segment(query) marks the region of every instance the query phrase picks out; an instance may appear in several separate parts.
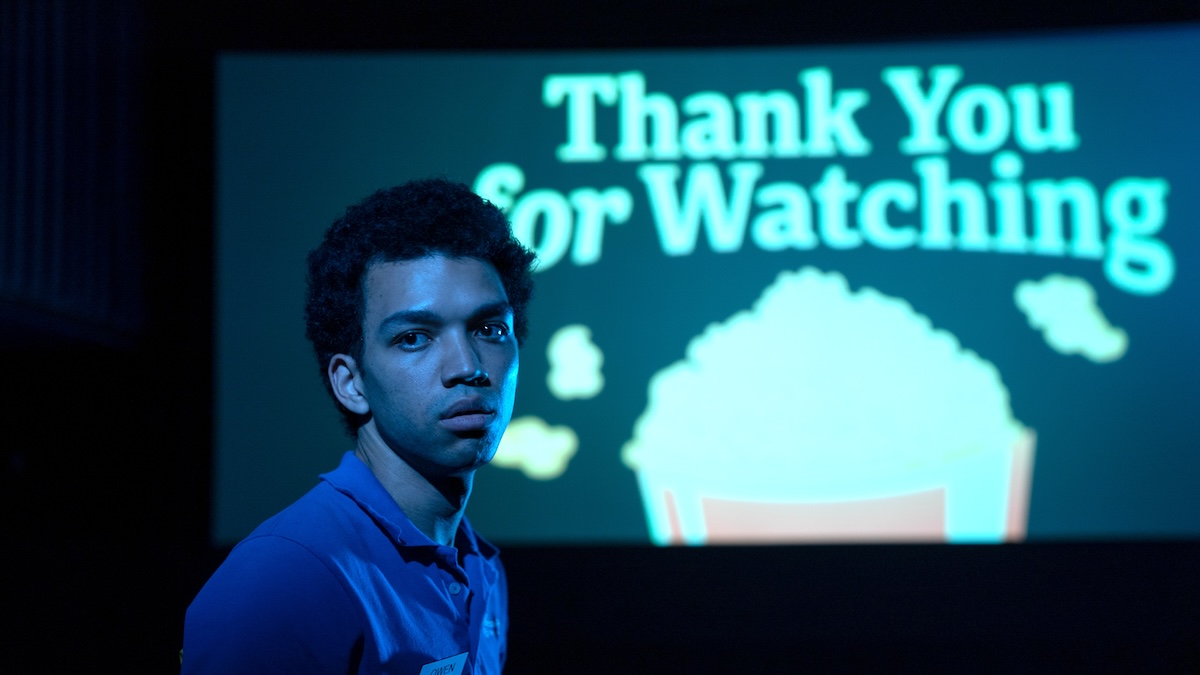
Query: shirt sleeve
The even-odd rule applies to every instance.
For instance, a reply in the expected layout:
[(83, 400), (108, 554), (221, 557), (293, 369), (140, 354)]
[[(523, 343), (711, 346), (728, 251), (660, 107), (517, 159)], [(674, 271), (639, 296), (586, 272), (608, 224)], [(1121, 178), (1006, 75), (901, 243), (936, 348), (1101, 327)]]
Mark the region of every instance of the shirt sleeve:
[(359, 612), (345, 588), (325, 563), (300, 544), (282, 537), (261, 536), (240, 543), (202, 589), (186, 612), (181, 672), (185, 675), (205, 673), (354, 673), (363, 646)]

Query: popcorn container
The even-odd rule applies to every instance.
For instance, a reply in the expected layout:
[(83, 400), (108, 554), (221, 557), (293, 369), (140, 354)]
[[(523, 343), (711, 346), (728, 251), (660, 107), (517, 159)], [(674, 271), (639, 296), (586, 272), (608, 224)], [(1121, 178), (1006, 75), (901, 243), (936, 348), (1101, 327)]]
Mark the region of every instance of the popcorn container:
[(1009, 450), (964, 455), (938, 464), (906, 470), (838, 476), (794, 476), (785, 472), (749, 471), (737, 477), (726, 472), (704, 478), (680, 472), (639, 471), (638, 477), (652, 541), (658, 545), (681, 545), (814, 542), (921, 542), (982, 543), (1024, 540), (1026, 531), (1036, 438), (1034, 431), (1025, 428)]

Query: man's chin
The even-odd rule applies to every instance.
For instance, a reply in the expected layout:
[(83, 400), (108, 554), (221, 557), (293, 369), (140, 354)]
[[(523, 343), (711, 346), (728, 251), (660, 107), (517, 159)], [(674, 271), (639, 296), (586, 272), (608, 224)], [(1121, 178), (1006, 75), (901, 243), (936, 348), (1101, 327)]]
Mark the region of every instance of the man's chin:
[(459, 436), (460, 440), (448, 458), (450, 461), (447, 469), (457, 475), (462, 475), (474, 471), (490, 462), (496, 453), (499, 441), (494, 436), (485, 432)]

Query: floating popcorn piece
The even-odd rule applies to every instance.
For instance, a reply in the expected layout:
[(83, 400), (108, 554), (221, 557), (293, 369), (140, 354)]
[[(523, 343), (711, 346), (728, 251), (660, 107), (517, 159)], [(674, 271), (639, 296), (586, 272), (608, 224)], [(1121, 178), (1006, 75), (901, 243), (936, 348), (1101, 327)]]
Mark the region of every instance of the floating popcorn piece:
[(577, 434), (567, 426), (551, 426), (536, 416), (525, 416), (511, 421), (491, 462), (493, 466), (520, 470), (528, 477), (535, 480), (553, 480), (564, 473), (570, 460), (577, 451), (579, 442)]
[(592, 342), (590, 328), (581, 324), (573, 324), (561, 328), (552, 335), (547, 345), (547, 356), (550, 366), (547, 376), (547, 385), (551, 393), (561, 400), (594, 398), (604, 387), (604, 378), (601, 370), (604, 359), (603, 352)]
[(1098, 306), (1095, 290), (1085, 279), (1054, 274), (1039, 281), (1024, 281), (1017, 285), (1013, 295), (1016, 304), (1026, 316), (1031, 327), (1041, 332), (1047, 344), (1056, 351), (1065, 355), (1079, 354), (1099, 364), (1119, 360), (1127, 350), (1128, 340), (1126, 332), (1111, 325)]

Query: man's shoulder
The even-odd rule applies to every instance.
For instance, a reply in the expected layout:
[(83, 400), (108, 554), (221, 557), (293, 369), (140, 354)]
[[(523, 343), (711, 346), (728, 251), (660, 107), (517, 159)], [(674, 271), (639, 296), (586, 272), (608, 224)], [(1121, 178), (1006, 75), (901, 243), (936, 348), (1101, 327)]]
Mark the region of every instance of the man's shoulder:
[[(338, 571), (336, 556), (327, 553), (337, 548), (325, 545), (321, 537), (311, 535), (336, 518), (336, 512), (314, 507), (303, 499), (277, 515), (236, 546), (189, 606), (185, 621), (184, 672), (275, 672), (291, 670), (298, 672), (333, 672), (350, 661), (362, 627), (361, 610), (346, 579)], [(292, 524), (291, 517), (316, 516), (316, 528), (302, 528)]]
[[(267, 520), (233, 548), (187, 609), (185, 641), (192, 640), (189, 658), (205, 660), (215, 657), (208, 648), (216, 644), (232, 645), (241, 658), (254, 651), (254, 646), (286, 637), (296, 640), (298, 648), (308, 639), (339, 644), (353, 639), (361, 620), (353, 586), (345, 577), (340, 558), (361, 556), (354, 544), (355, 504), (323, 481), (289, 506)], [(346, 632), (339, 637), (330, 633)]]
[(294, 502), (262, 523), (234, 548), (228, 559), (237, 559), (247, 572), (257, 568), (264, 573), (303, 558), (319, 561), (344, 583), (346, 571), (365, 565), (384, 565), (395, 556), (397, 543), (412, 539), (412, 527), (365, 467), (354, 465), (358, 460), (348, 456), (338, 469), (323, 475), (316, 485)]
[(360, 525), (362, 520), (367, 517), (353, 500), (339, 492), (327, 482), (322, 481), (298, 499), (263, 522), (238, 544), (238, 548), (258, 539), (274, 537), (291, 541), (306, 547), (318, 547), (330, 541), (339, 539), (347, 533), (348, 529)]
[(362, 522), (366, 517), (360, 513), (353, 502), (325, 483), (320, 483), (296, 501), (265, 521), (234, 547), (212, 579), (222, 579), (228, 586), (236, 587), (239, 579), (260, 579), (266, 576), (289, 579), (294, 583), (337, 583), (336, 564), (332, 559), (348, 554), (355, 555), (355, 541), (363, 537)]

